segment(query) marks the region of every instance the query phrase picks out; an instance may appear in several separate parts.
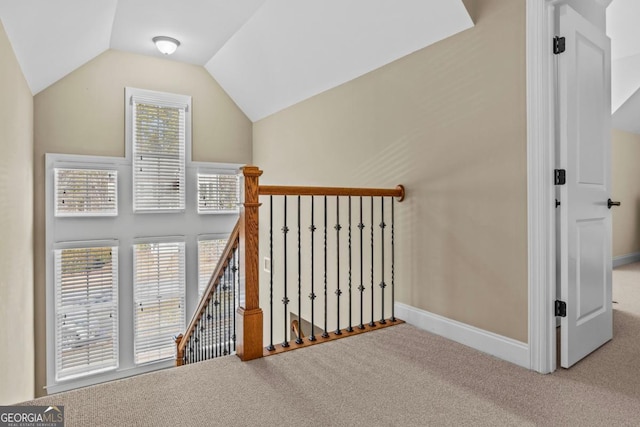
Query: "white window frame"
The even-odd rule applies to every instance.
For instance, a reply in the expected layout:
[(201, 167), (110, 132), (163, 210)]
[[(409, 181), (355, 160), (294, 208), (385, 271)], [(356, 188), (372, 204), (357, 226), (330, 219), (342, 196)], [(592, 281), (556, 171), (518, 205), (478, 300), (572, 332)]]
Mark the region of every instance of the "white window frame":
[[(143, 362), (136, 362), (137, 350), (135, 324), (136, 316), (138, 312), (138, 308), (135, 304), (135, 296), (137, 283), (135, 279), (136, 271), (136, 261), (135, 246), (145, 244), (182, 244), (182, 260), (184, 271), (184, 275), (180, 278), (181, 283), (178, 285), (182, 287), (182, 294), (180, 297), (182, 301), (182, 322), (181, 327), (182, 331), (177, 331), (176, 336), (182, 332), (184, 332), (184, 328), (186, 328), (186, 316), (187, 312), (186, 307), (186, 261), (187, 257), (186, 250), (186, 244), (184, 236), (162, 236), (164, 237), (144, 238), (135, 239), (133, 243), (134, 247), (133, 255), (134, 259), (132, 281), (134, 297), (134, 362), (137, 366), (157, 363), (168, 359), (166, 358)], [(176, 354), (168, 358), (173, 361)]]
[[(191, 159), (192, 133), (191, 100), (190, 96), (126, 87), (125, 92), (125, 157), (133, 162), (134, 147), (133, 140), (133, 131), (134, 127), (133, 118), (133, 113), (134, 99), (139, 100), (143, 100), (151, 103), (170, 107), (185, 108), (185, 145), (184, 150), (185, 154), (184, 175), (185, 194), (184, 209), (135, 209), (135, 201), (131, 204), (131, 208), (138, 214), (148, 213), (150, 214), (163, 213), (180, 213), (185, 212), (187, 203), (187, 194), (188, 188), (186, 174), (187, 176), (187, 168)], [(135, 187), (135, 174), (133, 174), (132, 187)]]
[[(116, 305), (115, 310), (116, 314), (115, 325), (115, 339), (117, 343), (119, 339), (119, 307), (117, 303), (118, 295), (118, 291), (120, 286), (118, 278), (119, 276), (119, 269), (118, 265), (119, 259), (119, 252), (117, 249), (119, 245), (118, 240), (105, 240), (101, 241), (66, 242), (60, 243), (54, 245), (54, 251), (73, 249), (80, 249), (106, 247), (116, 248), (116, 252), (112, 259), (115, 264), (115, 282), (116, 287), (114, 292), (116, 300)], [(60, 377), (56, 368), (56, 381), (65, 381), (111, 371), (117, 370), (119, 366), (119, 347), (117, 344), (116, 349), (116, 361), (115, 366), (102, 368), (89, 372), (82, 372), (68, 375), (64, 377)], [(54, 363), (57, 365), (58, 342), (56, 340), (54, 349), (56, 356)], [(55, 297), (57, 300), (57, 285), (54, 278), (54, 291)], [(56, 304), (53, 315), (57, 319), (58, 308)], [(54, 326), (57, 336), (57, 320)], [(55, 252), (54, 254), (54, 263), (55, 261)]]
[[(175, 366), (175, 361), (167, 360), (140, 365), (133, 364), (133, 290), (131, 284), (133, 272), (133, 241), (144, 236), (152, 237), (183, 236), (186, 246), (186, 308), (185, 325), (189, 321), (199, 301), (198, 293), (197, 240), (204, 232), (213, 235), (224, 235), (230, 233), (237, 219), (237, 214), (201, 215), (197, 213), (197, 170), (237, 171), (242, 165), (191, 161), (187, 157), (186, 178), (186, 210), (181, 213), (170, 212), (154, 215), (135, 213), (132, 208), (132, 164), (129, 158), (57, 154), (45, 154), (45, 169), (46, 224), (45, 233), (46, 267), (46, 317), (47, 393), (60, 392), (156, 370)], [(117, 369), (100, 374), (58, 381), (55, 377), (55, 338), (54, 245), (61, 242), (85, 240), (114, 240), (119, 240), (118, 320), (119, 330), (119, 365)], [(74, 168), (97, 168), (112, 167), (118, 171), (118, 217), (54, 217), (54, 171), (55, 167)]]
[(55, 168), (54, 175), (54, 189), (57, 190), (58, 186), (58, 179), (57, 170), (78, 170), (101, 171), (108, 171), (114, 173), (114, 178), (116, 190), (114, 198), (115, 210), (110, 212), (82, 212), (76, 213), (58, 212), (58, 191), (54, 191), (54, 201), (55, 217), (99, 217), (118, 216), (118, 177), (117, 170), (111, 166), (105, 166), (100, 168), (96, 167), (92, 168), (87, 167), (65, 168), (63, 167)]
[[(198, 194), (197, 192), (198, 213), (201, 215), (239, 214), (239, 205), (241, 193), (241, 175), (236, 171), (231, 170), (227, 169), (220, 169), (201, 167), (197, 169), (196, 182), (197, 188)], [(201, 211), (200, 208), (199, 181), (199, 175), (227, 175), (236, 176), (238, 179), (237, 188), (237, 192), (238, 204), (235, 209), (231, 209), (210, 211)]]

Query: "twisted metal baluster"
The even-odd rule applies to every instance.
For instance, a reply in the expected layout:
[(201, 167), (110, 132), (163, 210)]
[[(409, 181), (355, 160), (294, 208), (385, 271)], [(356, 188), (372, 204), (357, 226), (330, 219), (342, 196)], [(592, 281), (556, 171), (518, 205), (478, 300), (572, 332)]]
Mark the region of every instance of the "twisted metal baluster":
[(303, 343), (301, 336), (302, 331), (301, 328), (301, 263), (301, 197), (299, 194), (297, 197), (297, 235), (298, 255), (297, 259), (298, 263), (298, 323), (297, 336), (295, 341), (297, 345)]
[(326, 338), (330, 337), (327, 331), (327, 319), (328, 321), (327, 315), (328, 311), (327, 300), (328, 300), (327, 295), (327, 196), (324, 196), (324, 325), (322, 337)]
[(348, 292), (349, 308), (348, 312), (349, 314), (349, 318), (347, 330), (349, 332), (353, 332), (352, 321), (352, 240), (351, 242), (352, 236), (351, 237), (352, 227), (352, 212), (351, 195), (348, 198), (348, 258)]
[(381, 320), (378, 322), (381, 324), (387, 324), (384, 317), (385, 293), (386, 284), (384, 280), (385, 278), (385, 258), (384, 254), (385, 250), (385, 235), (384, 231), (386, 227), (384, 220), (384, 197), (381, 197), (381, 223), (379, 224), (381, 231), (381, 274), (382, 278), (379, 285), (381, 289)]
[(287, 197), (285, 194), (284, 199), (284, 225), (282, 228), (284, 244), (284, 297), (282, 300), (284, 313), (284, 336), (282, 344), (281, 344), (283, 348), (290, 347), (287, 339), (288, 328), (287, 315), (287, 309), (289, 301), (287, 294), (287, 280), (288, 276), (287, 263), (287, 235), (289, 231), (287, 224)]
[(311, 224), (309, 228), (311, 235), (311, 292), (309, 298), (311, 301), (311, 329), (310, 334), (308, 339), (312, 342), (316, 340), (315, 333), (314, 310), (316, 295), (314, 291), (314, 237), (316, 229), (314, 222), (314, 196), (311, 196)]
[(269, 328), (270, 340), (266, 350), (270, 351), (274, 351), (275, 349), (273, 342), (273, 196), (269, 196), (270, 204), (269, 227), (269, 252), (270, 250), (269, 267), (270, 280), (269, 291), (269, 297), (270, 315)]
[(358, 326), (359, 329), (365, 329), (363, 322), (363, 303), (364, 297), (363, 293), (365, 289), (364, 285), (363, 270), (364, 272), (363, 264), (363, 230), (365, 226), (363, 222), (363, 199), (360, 195), (359, 212), (359, 222), (358, 226), (360, 233), (360, 284), (358, 288), (360, 295), (360, 322)]
[(370, 271), (371, 279), (370, 283), (371, 289), (371, 320), (369, 326), (373, 327), (376, 325), (374, 321), (374, 199), (372, 195), (371, 200), (371, 234), (370, 232), (371, 240), (371, 256)]
[(393, 197), (391, 199), (391, 287), (392, 293), (391, 308), (392, 312), (390, 321), (394, 322), (396, 321), (395, 314), (395, 251), (394, 240), (395, 228), (394, 205), (395, 201)]
[(339, 240), (341, 227), (339, 220), (340, 220), (339, 211), (339, 198), (337, 195), (336, 200), (336, 224), (334, 227), (336, 231), (336, 280), (337, 288), (335, 292), (336, 296), (337, 306), (337, 322), (335, 334), (338, 335), (342, 335), (340, 328), (340, 299), (342, 292), (340, 288), (340, 238)]

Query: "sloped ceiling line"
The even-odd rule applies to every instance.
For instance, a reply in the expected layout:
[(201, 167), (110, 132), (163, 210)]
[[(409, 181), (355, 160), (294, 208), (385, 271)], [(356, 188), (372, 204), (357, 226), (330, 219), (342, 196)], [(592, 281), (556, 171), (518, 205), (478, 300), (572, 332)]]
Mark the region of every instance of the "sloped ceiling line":
[(110, 48), (151, 56), (161, 56), (150, 39), (158, 35), (171, 36), (181, 41), (181, 47), (168, 59), (204, 66), (252, 121), (256, 121), (289, 106), (362, 75), (413, 52), (473, 26), (469, 13), (461, 0), (404, 0), (400, 2), (388, 0), (233, 0), (187, 0), (179, 2), (172, 0), (103, 0), (99, 1), (73, 0), (0, 1), (0, 16), (32, 93), (36, 94)]

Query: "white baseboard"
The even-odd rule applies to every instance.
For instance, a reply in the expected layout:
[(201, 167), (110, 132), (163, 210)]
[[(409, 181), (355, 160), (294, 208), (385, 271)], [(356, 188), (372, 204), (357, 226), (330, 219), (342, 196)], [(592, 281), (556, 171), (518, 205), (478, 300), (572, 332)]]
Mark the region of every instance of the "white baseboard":
[(450, 319), (401, 303), (395, 302), (395, 315), (409, 324), (419, 328), (465, 345), (530, 370), (530, 353), (528, 344), (490, 332)]
[(613, 261), (612, 264), (613, 268), (632, 263), (639, 262), (640, 260), (640, 252), (635, 252), (637, 253), (633, 253), (620, 256), (613, 257)]

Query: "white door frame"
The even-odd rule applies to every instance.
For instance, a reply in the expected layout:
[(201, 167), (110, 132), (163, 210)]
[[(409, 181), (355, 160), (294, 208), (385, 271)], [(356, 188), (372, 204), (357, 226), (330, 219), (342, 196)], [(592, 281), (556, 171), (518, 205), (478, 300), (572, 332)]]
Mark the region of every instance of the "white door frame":
[(528, 265), (529, 330), (528, 335), (531, 369), (541, 373), (550, 373), (556, 369), (555, 320), (553, 306), (556, 296), (555, 197), (555, 190), (552, 179), (555, 164), (554, 93), (553, 55), (552, 50), (554, 0), (526, 0), (526, 26), (527, 138)]
[[(526, 0), (526, 42), (527, 156), (528, 250), (528, 276), (529, 326), (528, 339), (530, 355), (530, 368), (541, 373), (550, 373), (556, 369), (556, 323), (554, 313), (554, 302), (556, 298), (556, 252), (555, 189), (553, 183), (553, 171), (555, 167), (555, 83), (553, 54), (551, 49), (554, 32), (554, 8), (563, 0)], [(613, 0), (591, 0), (605, 7)]]

